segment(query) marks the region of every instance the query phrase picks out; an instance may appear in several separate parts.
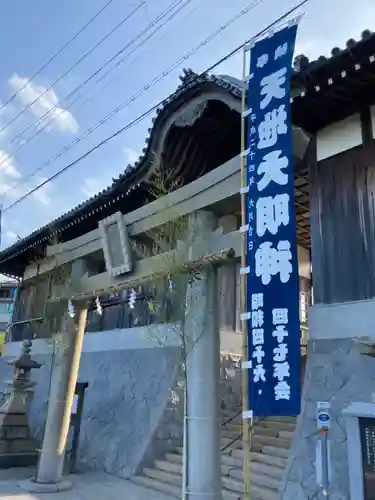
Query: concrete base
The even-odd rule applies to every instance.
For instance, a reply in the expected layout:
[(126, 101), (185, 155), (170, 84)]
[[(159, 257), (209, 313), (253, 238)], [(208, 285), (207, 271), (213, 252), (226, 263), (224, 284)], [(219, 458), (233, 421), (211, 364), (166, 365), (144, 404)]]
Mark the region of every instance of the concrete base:
[(18, 485), (22, 490), (33, 493), (54, 493), (68, 491), (73, 487), (73, 483), (71, 481), (64, 479), (57, 483), (44, 483), (36, 482), (34, 478), (32, 478), (27, 480), (19, 482)]

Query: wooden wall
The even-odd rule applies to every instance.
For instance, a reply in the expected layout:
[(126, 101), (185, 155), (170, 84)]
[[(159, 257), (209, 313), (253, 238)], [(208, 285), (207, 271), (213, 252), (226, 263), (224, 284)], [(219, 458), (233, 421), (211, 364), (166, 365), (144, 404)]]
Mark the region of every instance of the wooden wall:
[(312, 264), (314, 295), (314, 302), (327, 304), (375, 298), (375, 159), (372, 135), (364, 134), (364, 141), (362, 145), (318, 162), (313, 150), (309, 154)]

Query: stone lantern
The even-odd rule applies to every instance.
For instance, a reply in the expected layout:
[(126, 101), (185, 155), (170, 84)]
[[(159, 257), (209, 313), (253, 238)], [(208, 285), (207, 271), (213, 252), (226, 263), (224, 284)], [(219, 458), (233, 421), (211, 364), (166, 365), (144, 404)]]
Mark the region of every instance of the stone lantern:
[(23, 340), (21, 354), (16, 360), (8, 361), (13, 367), (13, 379), (6, 382), (10, 389), (10, 395), (5, 403), (0, 409), (0, 468), (35, 465), (38, 457), (38, 444), (31, 435), (27, 412), (27, 394), (29, 390), (37, 384), (31, 380), (31, 370), (35, 368), (39, 369), (42, 365), (33, 360), (30, 355), (32, 344), (31, 340)]

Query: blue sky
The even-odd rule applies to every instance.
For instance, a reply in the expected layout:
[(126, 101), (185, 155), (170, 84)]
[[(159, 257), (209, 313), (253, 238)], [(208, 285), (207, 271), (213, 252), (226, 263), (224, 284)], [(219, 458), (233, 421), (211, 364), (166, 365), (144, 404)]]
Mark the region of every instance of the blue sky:
[[(106, 115), (249, 4), (252, 0), (191, 0), (179, 14), (98, 85), (94, 86), (95, 79), (71, 100), (65, 97), (93, 73), (151, 22), (170, 4), (173, 0), (147, 0), (136, 13), (96, 50), (0, 134), (0, 199), (5, 206), (76, 158), (103, 138), (130, 121), (174, 90), (183, 67), (190, 67), (199, 73), (297, 3), (287, 0), (258, 0), (258, 5), (139, 98), (98, 129), (26, 182), (27, 175), (83, 134)], [(2, 43), (0, 74), (0, 102), (4, 103), (105, 4), (108, 0), (50, 2), (46, 0), (35, 2), (17, 0), (1, 5), (0, 28)], [(3, 222), (2, 249), (15, 241), (16, 235), (23, 237), (107, 186), (127, 165), (135, 160), (142, 149), (150, 122), (148, 118), (93, 154), (87, 159), (16, 206), (4, 213)], [(333, 45), (342, 47), (348, 38), (358, 38), (364, 28), (375, 30), (375, 7), (372, 0), (310, 0), (300, 27), (296, 53), (304, 53), (313, 59), (321, 54), (328, 55)], [(60, 77), (86, 52), (128, 14), (135, 10), (142, 0), (113, 0), (110, 6), (54, 61), (5, 107), (0, 112), (0, 130)], [(240, 77), (242, 72), (240, 55), (227, 61), (215, 71)], [(18, 151), (20, 139), (11, 141), (28, 127), (23, 139), (27, 139), (37, 131), (35, 123), (46, 111), (48, 115), (39, 125), (39, 134)], [(99, 89), (108, 83), (107, 89)]]

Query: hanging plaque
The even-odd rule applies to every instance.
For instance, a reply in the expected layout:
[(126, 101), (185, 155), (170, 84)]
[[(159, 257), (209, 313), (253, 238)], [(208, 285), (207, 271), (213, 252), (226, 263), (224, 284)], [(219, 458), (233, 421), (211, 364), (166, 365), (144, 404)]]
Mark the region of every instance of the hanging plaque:
[(361, 444), (364, 489), (364, 500), (375, 500), (375, 418), (359, 418), (359, 424)]

